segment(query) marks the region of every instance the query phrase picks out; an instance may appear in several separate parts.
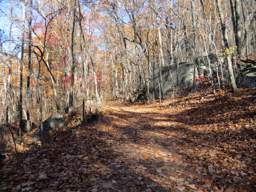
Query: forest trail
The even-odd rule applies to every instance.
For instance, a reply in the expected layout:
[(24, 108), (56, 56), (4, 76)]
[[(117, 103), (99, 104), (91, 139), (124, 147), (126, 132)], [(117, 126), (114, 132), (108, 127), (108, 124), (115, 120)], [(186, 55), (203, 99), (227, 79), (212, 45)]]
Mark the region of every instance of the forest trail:
[(255, 156), (256, 152), (256, 115), (256, 91), (249, 92), (244, 91), (238, 98), (230, 95), (213, 95), (203, 96), (198, 94), (182, 98), (167, 100), (160, 104), (159, 103), (132, 105), (117, 104), (109, 105), (104, 108), (103, 116), (98, 123), (76, 127), (56, 134), (56, 141), (52, 144), (34, 148), (19, 156), (22, 163), (17, 164), (15, 159), (7, 160), (2, 170), (0, 187), (1, 191), (90, 191), (94, 192), (101, 191), (161, 192), (168, 191), (192, 191), (203, 192), (214, 191), (219, 192), (254, 191), (256, 184)]

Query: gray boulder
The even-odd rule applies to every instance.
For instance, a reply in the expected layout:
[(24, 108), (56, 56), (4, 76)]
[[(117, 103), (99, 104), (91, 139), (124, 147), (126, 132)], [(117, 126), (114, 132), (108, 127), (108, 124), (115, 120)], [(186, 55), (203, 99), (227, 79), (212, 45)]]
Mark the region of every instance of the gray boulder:
[(256, 86), (256, 66), (251, 66), (253, 67), (248, 67), (242, 70), (241, 74), (240, 75), (237, 80), (240, 87), (247, 88), (255, 88)]
[(40, 137), (43, 138), (49, 136), (49, 133), (53, 130), (57, 130), (63, 128), (65, 125), (65, 120), (63, 116), (63, 115), (56, 113), (58, 114), (55, 114), (51, 116), (42, 123), (40, 128), (39, 133)]

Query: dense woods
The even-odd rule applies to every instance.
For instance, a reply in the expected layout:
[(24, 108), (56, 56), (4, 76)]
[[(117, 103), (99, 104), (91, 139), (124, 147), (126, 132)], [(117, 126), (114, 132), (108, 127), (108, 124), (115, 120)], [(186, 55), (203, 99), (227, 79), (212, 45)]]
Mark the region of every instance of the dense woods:
[[(124, 119), (131, 118), (129, 113), (121, 114), (121, 110), (113, 114), (108, 107), (117, 102), (131, 104), (155, 102), (164, 107), (168, 105), (165, 100), (181, 98), (184, 109), (191, 107), (191, 103), (195, 101), (191, 94), (199, 95), (199, 101), (203, 103), (214, 97), (232, 98), (234, 105), (223, 100), (215, 100), (238, 111), (243, 110), (248, 106), (250, 122), (245, 124), (252, 129), (251, 138), (245, 136), (248, 140), (252, 139), (253, 152), (255, 155), (255, 110), (253, 102), (255, 102), (256, 72), (256, 9), (255, 0), (8, 0), (0, 0), (0, 94), (0, 117), (1, 121), (0, 130), (0, 154), (3, 159), (10, 154), (20, 154), (27, 150), (26, 138), (29, 134), (35, 145), (43, 143), (47, 144), (54, 142), (57, 137), (50, 136), (50, 131), (73, 130), (69, 127), (90, 126), (99, 120), (105, 123), (111, 121), (111, 115), (117, 115), (121, 120), (122, 114)], [(173, 121), (188, 122), (175, 113)], [(255, 186), (255, 182), (248, 184), (244, 191), (249, 191)], [(206, 121), (210, 117), (206, 115), (202, 118), (195, 115), (198, 121)], [(149, 122), (153, 117), (140, 113), (142, 119), (146, 118)], [(248, 183), (255, 178), (255, 170), (247, 179)], [(202, 111), (207, 111), (203, 104), (196, 103), (195, 107), (203, 107)], [(239, 123), (237, 118), (237, 122), (230, 121), (238, 127), (244, 125)], [(150, 191), (166, 191), (156, 187)], [(182, 99), (188, 97), (189, 103), (183, 103)], [(223, 130), (223, 125), (216, 125), (218, 129)], [(232, 97), (240, 96), (241, 102)], [(176, 111), (176, 105), (172, 101), (169, 106), (174, 106)], [(144, 187), (139, 189), (130, 191), (144, 191)], [(194, 116), (192, 112), (183, 114)], [(244, 109), (240, 105), (245, 102)], [(23, 191), (21, 187), (15, 191)], [(142, 105), (140, 110), (146, 110)], [(135, 121), (140, 126), (146, 126)], [(210, 107), (216, 105), (211, 102)], [(177, 110), (181, 112), (177, 103)], [(98, 136), (91, 136), (97, 140)], [(247, 164), (249, 168), (253, 162)], [(151, 109), (161, 110), (155, 107)], [(157, 111), (159, 118), (161, 113)]]

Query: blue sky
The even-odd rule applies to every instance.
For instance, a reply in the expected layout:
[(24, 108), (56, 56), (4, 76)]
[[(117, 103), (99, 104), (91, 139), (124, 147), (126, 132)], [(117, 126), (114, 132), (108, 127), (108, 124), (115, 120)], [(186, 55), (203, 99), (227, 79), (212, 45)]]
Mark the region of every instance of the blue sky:
[(9, 8), (7, 1), (2, 1), (0, 0), (0, 29), (2, 29), (5, 33), (7, 35), (9, 27), (10, 27), (10, 23), (8, 17), (5, 15), (8, 14), (8, 6)]
[[(0, 0), (0, 28), (3, 32), (4, 30), (5, 37), (9, 38), (8, 37), (11, 24), (11, 22), (8, 16), (12, 0)], [(20, 39), (21, 31), (19, 28), (21, 26), (13, 25), (12, 24), (12, 29), (11, 33), (14, 40), (18, 40), (19, 37)], [(19, 42), (9, 44), (9, 42), (7, 42), (3, 44), (3, 51), (7, 52), (11, 52), (17, 44)], [(14, 16), (19, 16), (21, 11), (20, 6), (17, 5), (19, 4), (14, 4), (14, 3), (12, 4), (13, 8), (13, 12)], [(10, 46), (12, 47), (9, 47)]]
[[(19, 1), (15, 0), (0, 0), (0, 30), (4, 31), (5, 35), (5, 37), (8, 37), (11, 23), (10, 19), (9, 19), (8, 15), (10, 15), (9, 10), (10, 12), (10, 6), (14, 7), (13, 8), (13, 14), (17, 17), (21, 19), (21, 6)], [(12, 35), (14, 39), (15, 40), (19, 40), (19, 39), (21, 36), (21, 26), (17, 26), (16, 23), (18, 22), (15, 22), (15, 25), (12, 26)], [(13, 49), (16, 45), (22, 43), (19, 41), (15, 42), (17, 43), (12, 43), (10, 48), (9, 46), (11, 45), (9, 43), (5, 43), (3, 46), (3, 51), (11, 53)], [(126, 14), (124, 10), (121, 10), (119, 13), (120, 15), (126, 23), (129, 22), (129, 18), (127, 14)], [(96, 29), (93, 33), (93, 34), (98, 36), (99, 35), (102, 33)], [(84, 12), (88, 12), (89, 10), (84, 5)], [(175, 5), (176, 0), (171, 0)]]

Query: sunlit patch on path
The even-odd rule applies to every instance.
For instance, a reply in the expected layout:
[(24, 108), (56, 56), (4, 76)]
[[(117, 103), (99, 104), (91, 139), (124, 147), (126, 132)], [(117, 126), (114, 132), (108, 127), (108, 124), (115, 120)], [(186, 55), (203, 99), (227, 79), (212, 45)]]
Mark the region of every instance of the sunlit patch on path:
[(231, 192), (252, 191), (256, 188), (256, 172), (255, 168), (256, 140), (256, 109), (254, 97), (246, 97), (246, 92), (239, 97), (210, 95), (201, 100), (199, 96), (166, 100), (161, 104), (157, 103), (140, 105), (125, 105), (117, 104), (104, 107), (103, 116), (97, 124), (83, 125), (57, 133), (57, 138), (55, 142), (49, 145), (33, 148), (18, 157), (22, 163), (18, 164), (15, 158), (6, 160), (5, 164), (1, 171), (1, 177), (0, 190), (5, 191), (45, 191), (46, 187), (48, 191), (110, 191), (151, 192), (184, 191), (206, 192), (210, 191), (222, 192), (233, 191)]

